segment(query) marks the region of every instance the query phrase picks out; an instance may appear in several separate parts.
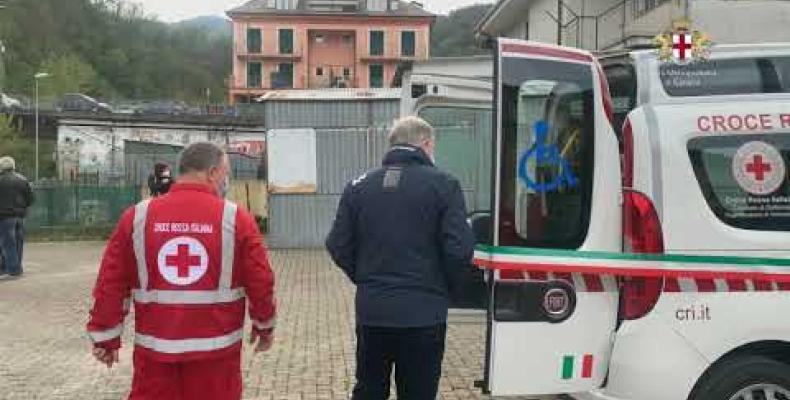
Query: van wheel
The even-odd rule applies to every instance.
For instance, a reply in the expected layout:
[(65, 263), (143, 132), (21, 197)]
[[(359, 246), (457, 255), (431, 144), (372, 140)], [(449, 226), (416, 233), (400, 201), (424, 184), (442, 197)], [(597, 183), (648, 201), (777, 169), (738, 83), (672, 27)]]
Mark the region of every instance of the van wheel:
[(790, 366), (770, 358), (759, 356), (748, 356), (727, 361), (713, 370), (694, 390), (691, 400), (790, 400)]

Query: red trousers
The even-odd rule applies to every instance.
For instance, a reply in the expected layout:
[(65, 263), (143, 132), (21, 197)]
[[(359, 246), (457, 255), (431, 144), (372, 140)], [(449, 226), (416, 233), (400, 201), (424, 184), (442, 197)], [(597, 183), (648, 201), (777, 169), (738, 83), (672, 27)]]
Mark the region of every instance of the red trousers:
[(185, 362), (165, 363), (154, 360), (136, 350), (133, 357), (134, 370), (131, 393), (128, 400), (240, 400), (242, 393), (242, 379), (240, 367), (241, 359), (240, 353), (217, 359)]

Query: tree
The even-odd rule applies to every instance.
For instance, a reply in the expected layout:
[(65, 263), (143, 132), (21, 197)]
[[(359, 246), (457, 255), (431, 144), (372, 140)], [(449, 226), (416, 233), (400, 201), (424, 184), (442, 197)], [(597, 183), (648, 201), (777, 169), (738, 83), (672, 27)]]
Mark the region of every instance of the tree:
[(474, 34), (474, 29), (478, 23), (485, 15), (492, 6), (489, 4), (481, 4), (458, 9), (453, 11), (447, 16), (439, 16), (433, 28), (431, 43), (431, 55), (437, 57), (460, 56), (467, 56), (483, 54), (489, 54), (489, 51), (482, 48), (476, 44)]
[(24, 171), (33, 170), (35, 162), (35, 144), (30, 141), (23, 138), (12, 117), (5, 115), (0, 115), (0, 156), (10, 156), (14, 158), (16, 162), (18, 170)]

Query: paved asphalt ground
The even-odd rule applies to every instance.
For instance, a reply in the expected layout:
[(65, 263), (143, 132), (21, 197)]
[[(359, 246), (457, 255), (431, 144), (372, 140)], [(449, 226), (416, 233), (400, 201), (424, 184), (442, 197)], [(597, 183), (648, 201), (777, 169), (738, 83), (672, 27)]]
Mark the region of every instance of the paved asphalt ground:
[[(90, 303), (90, 290), (94, 282), (102, 249), (102, 243), (29, 244), (25, 254), (25, 277), (18, 280), (0, 279), (0, 400), (65, 399), (123, 399), (128, 393), (131, 376), (131, 324), (127, 323), (120, 365), (110, 370), (93, 361), (84, 328)], [(285, 399), (320, 400), (347, 399), (354, 380), (353, 288), (332, 264), (324, 252), (317, 250), (289, 250), (272, 252), (272, 262), (276, 272), (279, 313), (276, 343), (271, 352), (255, 356), (246, 347), (243, 365), (246, 399)], [(450, 323), (440, 398), (444, 400), (469, 399), (484, 399), (472, 382), (482, 377), (483, 364), (484, 326), (480, 317)]]

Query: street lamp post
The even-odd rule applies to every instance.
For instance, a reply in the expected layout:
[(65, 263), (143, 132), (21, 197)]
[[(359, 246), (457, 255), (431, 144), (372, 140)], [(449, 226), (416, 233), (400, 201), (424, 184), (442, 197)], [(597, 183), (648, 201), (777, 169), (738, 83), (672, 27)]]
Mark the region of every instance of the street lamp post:
[(39, 72), (34, 75), (35, 85), (35, 98), (36, 96), (35, 105), (35, 180), (38, 181), (40, 177), (39, 169), (39, 100), (39, 80), (50, 76), (50, 74), (45, 72)]

